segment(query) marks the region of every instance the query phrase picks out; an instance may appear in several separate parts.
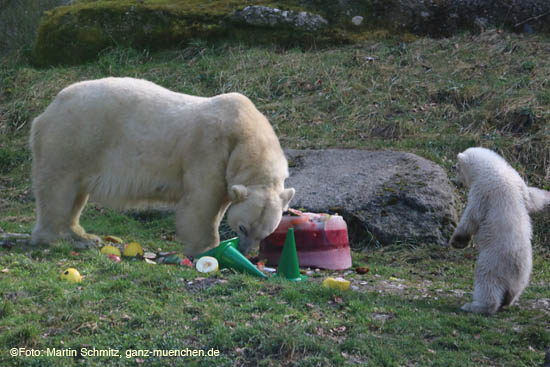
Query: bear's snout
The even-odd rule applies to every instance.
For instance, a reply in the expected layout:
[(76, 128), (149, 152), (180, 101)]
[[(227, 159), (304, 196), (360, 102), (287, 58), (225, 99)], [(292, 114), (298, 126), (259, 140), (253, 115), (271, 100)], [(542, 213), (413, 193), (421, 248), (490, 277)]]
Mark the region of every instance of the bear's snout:
[(247, 237), (243, 236), (239, 236), (239, 243), (238, 247), (240, 252), (244, 255), (246, 255), (252, 251), (254, 249), (259, 247), (259, 243), (258, 241), (254, 241)]

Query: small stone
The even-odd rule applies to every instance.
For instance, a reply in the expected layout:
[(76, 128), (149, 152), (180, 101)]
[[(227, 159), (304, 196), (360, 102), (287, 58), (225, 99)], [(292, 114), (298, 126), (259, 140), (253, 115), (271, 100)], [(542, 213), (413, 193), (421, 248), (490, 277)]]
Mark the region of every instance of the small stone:
[(354, 16), (351, 20), (352, 23), (356, 26), (357, 26), (361, 25), (364, 19), (362, 16)]
[(529, 24), (524, 24), (523, 27), (523, 32), (529, 34), (534, 34), (535, 32), (534, 28)]
[(236, 23), (242, 23), (256, 26), (267, 27), (283, 27), (300, 30), (313, 31), (317, 31), (329, 24), (321, 15), (306, 12), (286, 11), (281, 11), (280, 9), (257, 5), (258, 6), (248, 6), (241, 10), (234, 11), (230, 19)]
[(480, 31), (484, 31), (488, 26), (488, 19), (484, 17), (478, 17), (474, 20), (474, 24), (478, 27)]

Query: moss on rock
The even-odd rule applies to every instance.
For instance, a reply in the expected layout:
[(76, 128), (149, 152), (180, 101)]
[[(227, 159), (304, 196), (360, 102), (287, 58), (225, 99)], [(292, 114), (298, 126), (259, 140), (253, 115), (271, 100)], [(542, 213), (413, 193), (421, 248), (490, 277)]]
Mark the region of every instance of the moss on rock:
[(330, 14), (330, 3), (309, 4), (296, 0), (262, 1), (234, 0), (85, 0), (47, 12), (40, 23), (33, 51), (33, 60), (36, 65), (77, 64), (95, 59), (102, 50), (114, 46), (122, 46), (153, 50), (183, 45), (194, 39), (216, 40), (221, 39), (232, 39), (240, 42), (261, 43), (273, 43), (282, 45), (307, 47), (329, 43), (347, 43), (374, 37), (378, 32), (365, 32), (366, 29), (372, 30), (373, 21), (351, 31), (341, 22), (333, 22), (329, 26), (317, 31), (294, 29), (284, 26), (266, 27), (237, 23), (230, 19), (233, 12), (252, 5), (263, 5), (283, 10), (304, 11), (316, 10), (322, 15)]
[[(444, 36), (461, 29), (475, 28), (477, 12), (486, 16), (487, 24), (509, 24), (498, 17), (500, 13), (492, 8), (472, 0), (444, 0), (427, 3), (421, 0), (278, 0), (273, 1), (257, 0), (81, 0), (71, 5), (57, 8), (44, 15), (39, 28), (33, 51), (34, 62), (38, 65), (69, 64), (78, 64), (95, 58), (101, 50), (114, 46), (122, 46), (153, 50), (184, 45), (194, 39), (214, 40), (223, 39), (233, 39), (241, 42), (278, 44), (305, 47), (330, 43), (348, 43), (371, 39), (381, 39), (396, 38), (404, 41), (413, 40), (416, 34), (428, 34), (434, 36)], [(291, 11), (287, 13), (303, 19), (320, 18), (316, 15), (306, 16), (298, 12), (306, 11), (320, 15), (327, 26), (303, 28), (288, 26), (287, 18), (277, 24), (264, 24), (260, 22), (254, 25), (236, 21), (232, 15), (235, 11), (257, 5)], [(512, 0), (515, 5), (514, 22), (508, 25), (513, 29), (528, 25), (527, 29), (541, 31), (550, 30), (545, 20), (550, 19), (550, 7), (545, 0), (527, 0), (541, 6), (532, 9), (520, 0)], [(359, 14), (364, 21), (359, 25), (352, 24), (351, 19)], [(282, 13), (275, 10), (272, 15)], [(540, 13), (539, 8), (546, 11)]]
[(114, 45), (130, 46), (138, 48), (160, 49), (195, 38), (209, 37), (222, 30), (221, 22), (226, 13), (216, 9), (205, 10), (200, 7), (194, 11), (190, 8), (191, 2), (185, 2), (186, 6), (178, 8), (177, 3), (163, 4), (159, 2), (143, 3), (131, 1), (98, 1), (57, 8), (47, 14), (40, 23), (33, 53), (35, 63), (39, 65), (64, 64), (76, 64), (95, 58), (100, 51)]

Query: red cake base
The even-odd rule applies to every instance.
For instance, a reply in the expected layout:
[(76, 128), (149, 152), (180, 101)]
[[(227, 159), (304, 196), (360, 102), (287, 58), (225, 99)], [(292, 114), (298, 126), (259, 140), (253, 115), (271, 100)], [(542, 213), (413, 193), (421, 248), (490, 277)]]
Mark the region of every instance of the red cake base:
[(283, 216), (278, 228), (269, 236), (260, 243), (260, 259), (267, 259), (267, 266), (278, 266), (288, 228), (293, 227), (299, 263), (301, 267), (311, 267), (335, 270), (342, 270), (351, 267), (351, 257), (346, 223), (342, 217), (336, 215), (330, 216), (326, 214), (303, 213), (296, 211), (292, 211), (299, 216)]

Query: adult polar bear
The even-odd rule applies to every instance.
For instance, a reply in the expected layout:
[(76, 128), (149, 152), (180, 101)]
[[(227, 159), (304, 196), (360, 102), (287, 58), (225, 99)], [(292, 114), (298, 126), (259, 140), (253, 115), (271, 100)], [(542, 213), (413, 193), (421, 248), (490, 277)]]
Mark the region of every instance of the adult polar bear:
[(32, 173), (37, 209), (37, 221), (32, 234), (32, 244), (47, 244), (60, 239), (73, 241), (85, 245), (100, 238), (85, 232), (79, 223), (80, 214), (88, 198), (113, 207), (124, 208), (155, 202), (174, 203), (176, 211), (176, 232), (187, 255), (196, 255), (219, 244), (218, 226), (227, 208), (229, 226), (239, 234), (241, 251), (246, 252), (275, 229), (295, 192), (292, 188), (284, 189), (284, 181), (288, 176), (288, 165), (277, 138), (269, 122), (245, 96), (235, 93), (203, 98), (173, 92), (147, 81), (129, 78), (107, 78), (77, 83), (62, 90), (44, 112), (33, 121), (30, 142), (33, 156)]
[(479, 250), (479, 256), (475, 271), (473, 302), (463, 305), (462, 310), (478, 313), (493, 314), (503, 306), (512, 304), (518, 299), (528, 283), (532, 267), (532, 253), (531, 244), (532, 228), (529, 214), (540, 210), (546, 205), (550, 204), (550, 192), (527, 186), (518, 173), (501, 157), (491, 150), (475, 147), (458, 154), (458, 170), (457, 181), (469, 187), (468, 204), (450, 241), (451, 246), (459, 248), (466, 247), (473, 234)]

